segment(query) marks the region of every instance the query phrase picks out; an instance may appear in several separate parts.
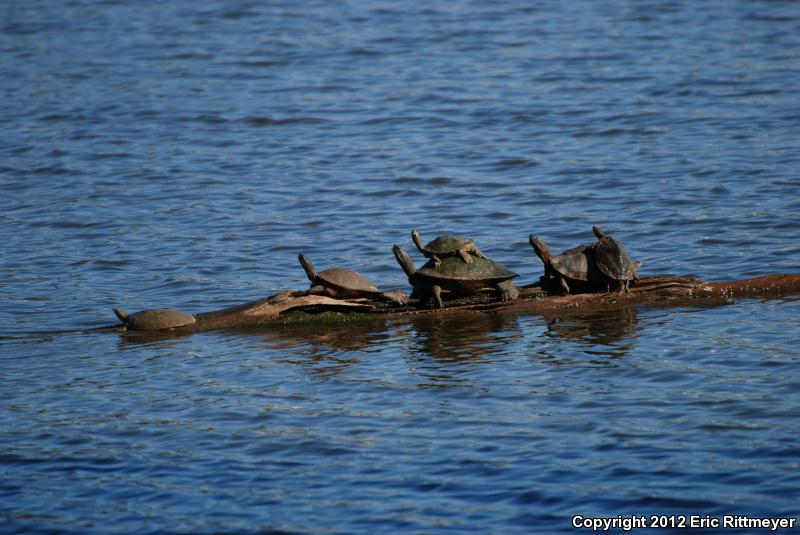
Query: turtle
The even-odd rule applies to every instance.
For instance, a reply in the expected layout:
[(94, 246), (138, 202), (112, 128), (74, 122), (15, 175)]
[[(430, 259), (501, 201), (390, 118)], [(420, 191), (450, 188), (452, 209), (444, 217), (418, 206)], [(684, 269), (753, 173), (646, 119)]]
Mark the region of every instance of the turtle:
[(408, 297), (401, 289), (387, 292), (382, 292), (376, 287), (364, 276), (353, 270), (341, 268), (331, 268), (318, 273), (310, 259), (300, 253), (298, 260), (312, 283), (306, 295), (324, 295), (335, 298), (367, 298), (393, 302), (403, 305), (408, 302)]
[(511, 280), (519, 275), (501, 264), (488, 258), (476, 257), (468, 264), (455, 257), (446, 257), (440, 260), (439, 265), (432, 259), (417, 270), (410, 256), (400, 245), (394, 244), (393, 251), (395, 258), (408, 277), (410, 283), (414, 288), (411, 298), (429, 295), (433, 300), (432, 305), (438, 308), (444, 308), (441, 296), (442, 290), (462, 295), (470, 295), (481, 291), (492, 290), (498, 291), (503, 301), (517, 300), (519, 291)]
[(641, 262), (633, 260), (625, 246), (616, 239), (608, 235), (598, 226), (593, 226), (592, 230), (598, 240), (593, 246), (595, 261), (598, 269), (606, 278), (607, 288), (609, 292), (612, 283), (616, 284), (620, 293), (628, 293), (631, 281), (638, 281), (637, 271), (641, 266)]
[(432, 259), (438, 268), (442, 258), (453, 256), (460, 256), (468, 265), (473, 261), (473, 255), (480, 258), (487, 258), (478, 248), (472, 239), (455, 236), (440, 236), (428, 243), (424, 244), (417, 230), (413, 228), (412, 233), (412, 239), (420, 252), (426, 257)]
[(544, 264), (544, 282), (552, 275), (558, 279), (561, 287), (568, 295), (571, 291), (569, 281), (575, 285), (589, 287), (596, 286), (602, 282), (602, 277), (596, 267), (594, 245), (581, 245), (570, 249), (554, 257), (549, 247), (538, 237), (531, 234), (529, 238), (529, 243)]
[(127, 330), (146, 331), (167, 330), (194, 324), (196, 320), (195, 316), (190, 313), (173, 309), (154, 309), (137, 312), (129, 315), (120, 309), (114, 307), (113, 311), (123, 324)]

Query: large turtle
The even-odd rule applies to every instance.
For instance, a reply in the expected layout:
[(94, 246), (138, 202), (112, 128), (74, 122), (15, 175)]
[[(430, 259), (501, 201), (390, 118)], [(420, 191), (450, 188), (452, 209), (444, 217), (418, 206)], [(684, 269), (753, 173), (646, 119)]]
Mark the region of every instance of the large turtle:
[(413, 228), (412, 233), (412, 239), (420, 252), (425, 256), (432, 259), (438, 268), (441, 263), (441, 258), (453, 256), (459, 256), (468, 264), (472, 263), (473, 255), (480, 258), (487, 258), (478, 248), (472, 239), (455, 236), (441, 236), (426, 244), (424, 244), (417, 230)]
[(317, 273), (311, 260), (301, 254), (297, 257), (312, 284), (306, 294), (318, 294), (336, 298), (367, 298), (395, 302), (399, 304), (405, 304), (409, 301), (407, 295), (401, 290), (382, 292), (376, 287), (364, 276), (352, 270), (341, 268), (333, 268)]
[(529, 238), (529, 243), (544, 264), (544, 273), (543, 280), (547, 281), (551, 275), (558, 279), (561, 287), (568, 295), (572, 291), (567, 281), (578, 286), (593, 287), (602, 282), (602, 277), (596, 267), (594, 245), (581, 245), (565, 251), (554, 257), (549, 247), (538, 237), (531, 234)]
[(599, 270), (606, 278), (608, 292), (612, 283), (616, 285), (619, 291), (628, 294), (630, 281), (638, 281), (637, 270), (641, 267), (641, 262), (633, 260), (625, 246), (613, 237), (605, 234), (601, 227), (593, 226), (592, 229), (598, 240), (593, 247), (596, 265)]
[(172, 329), (193, 324), (196, 322), (195, 316), (189, 313), (173, 309), (155, 309), (142, 311), (131, 314), (127, 314), (121, 309), (114, 308), (113, 311), (123, 324), (126, 329), (140, 331), (151, 331)]
[(434, 260), (429, 260), (421, 269), (416, 269), (410, 256), (400, 245), (393, 245), (393, 251), (396, 259), (408, 277), (410, 283), (414, 288), (411, 297), (431, 296), (436, 307), (443, 308), (441, 293), (445, 291), (461, 295), (468, 295), (484, 291), (498, 291), (503, 301), (515, 300), (519, 295), (519, 291), (510, 280), (519, 275), (511, 271), (501, 264), (486, 258), (476, 257), (468, 264), (455, 257), (446, 257), (441, 259), (438, 268)]

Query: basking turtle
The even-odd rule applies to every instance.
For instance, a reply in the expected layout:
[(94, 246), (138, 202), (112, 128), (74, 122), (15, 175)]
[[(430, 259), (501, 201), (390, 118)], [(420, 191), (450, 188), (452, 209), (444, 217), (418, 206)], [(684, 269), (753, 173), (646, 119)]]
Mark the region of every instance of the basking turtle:
[(453, 256), (460, 256), (466, 264), (471, 264), (473, 259), (473, 255), (480, 258), (487, 258), (478, 248), (472, 239), (455, 236), (441, 236), (424, 245), (417, 229), (412, 229), (412, 239), (419, 250), (423, 255), (433, 260), (436, 268), (440, 266), (442, 258)]
[(461, 295), (468, 295), (488, 290), (498, 291), (502, 300), (506, 301), (518, 299), (519, 291), (510, 280), (519, 275), (511, 271), (501, 264), (486, 258), (477, 257), (469, 264), (464, 263), (460, 258), (448, 257), (441, 259), (438, 268), (434, 260), (429, 260), (421, 269), (416, 269), (410, 256), (400, 245), (394, 245), (393, 250), (396, 259), (408, 277), (410, 283), (414, 288), (411, 297), (432, 296), (434, 305), (439, 308), (443, 308), (441, 292), (446, 291)]
[(613, 281), (617, 285), (619, 292), (628, 293), (630, 281), (638, 281), (637, 270), (641, 267), (641, 262), (633, 260), (625, 246), (613, 237), (606, 235), (600, 227), (595, 226), (591, 227), (598, 240), (593, 247), (596, 265), (599, 270), (606, 278), (608, 292)]
[(571, 290), (567, 280), (580, 286), (594, 286), (601, 282), (602, 278), (598, 270), (595, 262), (593, 245), (586, 245), (578, 246), (563, 252), (557, 256), (553, 257), (551, 250), (540, 238), (530, 234), (529, 243), (544, 264), (544, 280), (550, 279), (551, 274), (559, 280), (560, 286), (568, 295)]
[(112, 309), (127, 330), (145, 331), (168, 330), (192, 324), (196, 322), (195, 316), (189, 313), (173, 309), (157, 309), (140, 311), (129, 315), (120, 309)]
[(399, 304), (406, 304), (408, 299), (404, 291), (398, 290), (387, 292), (382, 292), (376, 287), (364, 276), (352, 270), (340, 268), (333, 268), (317, 273), (311, 261), (301, 253), (298, 258), (301, 265), (312, 284), (306, 294), (320, 294), (335, 298), (367, 298), (395, 302)]

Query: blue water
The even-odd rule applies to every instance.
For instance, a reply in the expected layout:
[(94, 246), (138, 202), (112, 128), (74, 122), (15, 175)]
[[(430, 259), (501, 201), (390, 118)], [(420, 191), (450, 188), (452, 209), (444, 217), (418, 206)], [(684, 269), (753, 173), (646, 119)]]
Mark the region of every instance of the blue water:
[(411, 250), (410, 229), (416, 226), (427, 240), (447, 232), (475, 237), (482, 251), (519, 273), (522, 285), (536, 281), (543, 269), (526, 240), (534, 232), (558, 251), (592, 240), (591, 225), (599, 224), (624, 241), (648, 275), (673, 273), (723, 280), (800, 270), (800, 4), (792, 1), (362, 2), (164, 2), (7, 0), (0, 7), (0, 532), (13, 533), (281, 532), (286, 533), (519, 533), (571, 531), (572, 515), (737, 515), (798, 517), (800, 475), (800, 302), (796, 297), (693, 308), (636, 308), (604, 313), (447, 317), (148, 338), (110, 334), (32, 335), (42, 331), (113, 324), (112, 306), (210, 311), (309, 284), (295, 257), (302, 251), (320, 267), (355, 267), (384, 289), (408, 286), (389, 249), (396, 242)]

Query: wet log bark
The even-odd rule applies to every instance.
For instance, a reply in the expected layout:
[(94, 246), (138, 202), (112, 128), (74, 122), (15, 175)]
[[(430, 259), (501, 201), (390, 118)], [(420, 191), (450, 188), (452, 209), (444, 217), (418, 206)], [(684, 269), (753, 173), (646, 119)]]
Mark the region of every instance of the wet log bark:
[(631, 287), (630, 293), (586, 293), (562, 296), (558, 294), (558, 288), (542, 287), (540, 283), (520, 288), (520, 298), (513, 302), (503, 302), (485, 295), (448, 301), (444, 309), (432, 309), (425, 303), (410, 302), (407, 307), (360, 300), (344, 300), (314, 295), (306, 295), (300, 291), (285, 291), (273, 296), (222, 310), (196, 314), (197, 323), (169, 331), (175, 334), (219, 329), (248, 328), (288, 323), (346, 321), (362, 318), (399, 317), (418, 315), (444, 315), (462, 313), (551, 313), (558, 311), (613, 309), (638, 305), (652, 306), (726, 303), (735, 298), (772, 298), (800, 294), (800, 274), (775, 274), (750, 279), (716, 282), (707, 282), (689, 277), (675, 276), (645, 277)]

